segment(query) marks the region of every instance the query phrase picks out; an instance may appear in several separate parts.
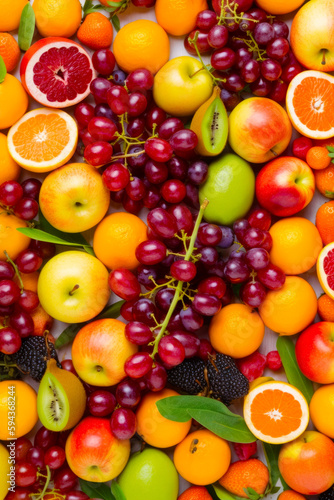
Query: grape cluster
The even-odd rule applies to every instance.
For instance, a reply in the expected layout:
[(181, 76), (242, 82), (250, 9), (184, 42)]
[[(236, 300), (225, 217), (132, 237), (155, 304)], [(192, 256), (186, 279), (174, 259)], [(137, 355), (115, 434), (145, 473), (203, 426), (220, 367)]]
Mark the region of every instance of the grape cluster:
[(253, 6), (253, 0), (225, 0), (213, 2), (214, 11), (210, 10), (205, 10), (199, 13), (197, 18), (196, 27), (186, 38), (184, 44), (187, 51), (191, 54), (211, 54), (210, 71), (221, 88), (221, 97), (227, 109), (232, 110), (241, 100), (240, 93), (244, 91), (250, 92), (259, 97), (268, 97), (279, 103), (284, 102), (288, 85), (292, 78), (303, 70), (293, 54), (288, 41), (289, 29), (288, 25), (261, 9)]
[(198, 207), (198, 186), (206, 180), (209, 166), (194, 153), (198, 140), (194, 132), (185, 128), (180, 118), (168, 117), (162, 109), (155, 105), (152, 96), (153, 76), (147, 69), (138, 69), (127, 75), (122, 70), (114, 70), (115, 64), (113, 53), (109, 50), (99, 50), (93, 54), (92, 61), (100, 76), (91, 82), (91, 91), (96, 103), (95, 107), (86, 103), (79, 104), (75, 110), (75, 116), (79, 126), (79, 133), (84, 149), (79, 145), (79, 153), (84, 155), (86, 161), (96, 167), (104, 166), (102, 178), (105, 185), (111, 192), (112, 201), (122, 203), (125, 210), (132, 213), (137, 213), (144, 207), (151, 209), (161, 206), (165, 208), (169, 205), (185, 201), (193, 207)]
[[(31, 315), (39, 305), (38, 295), (33, 291), (25, 289), (21, 277), (21, 273), (28, 274), (39, 270), (44, 260), (51, 257), (55, 254), (55, 245), (32, 240), (28, 249), (21, 251), (13, 262), (7, 253), (3, 256), (4, 260), (0, 260), (0, 316), (2, 320), (2, 327), (0, 331), (0, 352), (7, 355), (15, 354), (21, 346), (21, 339), (34, 334), (34, 323)], [(32, 220), (38, 213), (38, 199), (41, 183), (35, 179), (27, 179), (21, 184), (15, 181), (6, 181), (0, 185), (0, 205), (8, 214), (12, 214), (26, 221)]]

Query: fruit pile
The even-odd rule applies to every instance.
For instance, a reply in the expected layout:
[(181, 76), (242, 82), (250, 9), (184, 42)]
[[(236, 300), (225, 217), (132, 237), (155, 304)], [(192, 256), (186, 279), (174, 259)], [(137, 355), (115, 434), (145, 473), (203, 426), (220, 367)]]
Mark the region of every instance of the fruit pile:
[[(334, 24), (334, 7), (331, 1), (273, 0), (85, 0), (2, 0), (0, 27), (0, 157), (0, 500), (197, 500), (278, 498), (282, 500), (305, 500), (305, 495), (325, 500), (334, 500), (334, 379), (333, 356), (334, 309), (334, 145), (334, 67), (330, 34)], [(127, 12), (137, 13), (136, 7), (149, 9), (146, 16), (129, 23)], [(179, 57), (169, 57), (176, 46)]]

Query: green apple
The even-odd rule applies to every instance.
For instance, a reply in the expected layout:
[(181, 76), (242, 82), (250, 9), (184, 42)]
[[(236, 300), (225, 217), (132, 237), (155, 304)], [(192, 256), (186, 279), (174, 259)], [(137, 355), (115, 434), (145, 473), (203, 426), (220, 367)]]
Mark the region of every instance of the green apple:
[(110, 294), (110, 290), (108, 284), (108, 272), (105, 266), (95, 257), (84, 252), (78, 251), (68, 251), (59, 254), (50, 259), (43, 268), (40, 274), (38, 282), (38, 294), (41, 305), (47, 313), (57, 320), (69, 323), (79, 323), (88, 321), (101, 312), (108, 302)]
[(110, 193), (103, 183), (101, 175), (96, 168), (84, 163), (72, 163), (63, 166), (51, 172), (44, 180), (41, 188), (39, 200), (41, 211), (50, 224), (59, 230), (66, 232), (73, 233), (82, 232), (91, 228), (101, 221), (109, 208), (110, 198)]
[(182, 56), (170, 60), (161, 68), (155, 76), (154, 82), (153, 93), (156, 104), (168, 113), (175, 116), (190, 116), (206, 101), (210, 98), (213, 90), (213, 81), (207, 70), (203, 66), (201, 62), (193, 57), (187, 56)]
[(165, 453), (157, 449), (151, 448), (147, 448), (143, 451), (134, 453), (131, 457), (126, 467), (118, 478), (118, 482), (127, 500), (177, 500), (179, 484), (178, 474), (173, 463)]
[(231, 225), (235, 220), (244, 216), (249, 210), (253, 202), (255, 187), (255, 176), (250, 164), (235, 154), (225, 154), (210, 164), (209, 169), (208, 177), (205, 183), (200, 187), (199, 196), (201, 204), (206, 198), (210, 201), (205, 211), (204, 218), (209, 222), (225, 225)]

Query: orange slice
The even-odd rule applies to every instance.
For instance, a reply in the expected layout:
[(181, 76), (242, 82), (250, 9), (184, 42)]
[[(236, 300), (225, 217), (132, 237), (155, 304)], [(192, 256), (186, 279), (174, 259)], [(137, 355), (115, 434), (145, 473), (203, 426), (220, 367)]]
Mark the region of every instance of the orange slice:
[(334, 77), (328, 74), (322, 72), (309, 70), (300, 73), (292, 79), (288, 88), (286, 99), (287, 112), (294, 127), (303, 135), (315, 139), (326, 139), (334, 136)]
[(244, 405), (244, 418), (248, 427), (255, 437), (267, 443), (276, 444), (286, 443), (295, 439), (304, 432), (307, 427), (309, 420), (309, 411), (307, 401), (301, 392), (293, 386), (287, 383), (279, 381), (272, 381), (260, 385), (251, 390), (245, 398)]
[(14, 161), (27, 170), (40, 173), (50, 171), (68, 162), (74, 154), (76, 148), (78, 137), (78, 129), (75, 120), (66, 112), (54, 109), (46, 108), (39, 108), (26, 113), (21, 119), (12, 126), (8, 133), (7, 139), (9, 151)]
[(334, 299), (334, 242), (324, 247), (320, 253), (318, 258), (317, 265), (317, 273), (319, 281), (324, 291), (330, 298)]

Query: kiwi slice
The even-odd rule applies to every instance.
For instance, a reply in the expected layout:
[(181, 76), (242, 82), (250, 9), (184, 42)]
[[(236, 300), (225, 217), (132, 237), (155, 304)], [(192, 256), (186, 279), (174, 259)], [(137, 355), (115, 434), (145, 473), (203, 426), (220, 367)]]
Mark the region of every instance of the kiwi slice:
[(49, 430), (60, 431), (70, 429), (76, 425), (82, 417), (84, 413), (86, 404), (86, 394), (83, 386), (79, 379), (72, 373), (57, 367), (55, 359), (50, 359), (47, 364), (47, 368), (39, 386), (37, 401), (37, 407), (39, 418), (44, 426)]
[(224, 105), (220, 97), (220, 87), (215, 87), (212, 95), (209, 100), (204, 103), (196, 112), (192, 120), (190, 128), (198, 135), (198, 144), (196, 148), (197, 153), (204, 156), (215, 156), (220, 154), (223, 150), (226, 144), (228, 135), (228, 116)]

